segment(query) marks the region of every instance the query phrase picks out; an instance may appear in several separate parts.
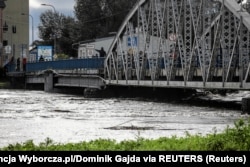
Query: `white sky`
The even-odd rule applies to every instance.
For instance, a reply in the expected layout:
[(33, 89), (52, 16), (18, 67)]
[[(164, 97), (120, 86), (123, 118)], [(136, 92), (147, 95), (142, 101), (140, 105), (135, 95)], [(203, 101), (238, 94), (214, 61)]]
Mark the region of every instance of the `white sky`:
[(65, 10), (63, 9), (68, 10), (73, 9), (73, 8), (75, 1), (73, 0), (30, 0), (29, 3), (30, 4), (30, 8), (41, 8), (41, 4), (44, 4), (42, 3), (53, 5), (56, 9), (61, 10)]
[[(75, 0), (29, 0), (29, 9), (30, 14), (33, 18), (34, 30), (34, 40), (40, 39), (38, 37), (38, 30), (37, 28), (40, 23), (40, 15), (47, 10), (53, 10), (53, 8), (49, 6), (43, 6), (40, 4), (48, 4), (54, 6), (55, 10), (60, 13), (62, 13), (67, 16), (74, 16), (74, 10)], [(32, 41), (31, 42), (32, 37), (32, 28), (30, 25), (30, 44)]]

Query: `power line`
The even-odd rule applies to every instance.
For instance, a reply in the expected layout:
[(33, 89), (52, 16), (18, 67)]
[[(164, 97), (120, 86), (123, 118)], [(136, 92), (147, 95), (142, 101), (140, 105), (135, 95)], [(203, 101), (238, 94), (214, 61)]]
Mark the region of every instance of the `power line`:
[(99, 21), (104, 19), (112, 17), (118, 15), (122, 14), (130, 10), (126, 10), (115, 14), (113, 14), (109, 16), (103, 17), (96, 19), (89, 20), (82, 23), (87, 23)]

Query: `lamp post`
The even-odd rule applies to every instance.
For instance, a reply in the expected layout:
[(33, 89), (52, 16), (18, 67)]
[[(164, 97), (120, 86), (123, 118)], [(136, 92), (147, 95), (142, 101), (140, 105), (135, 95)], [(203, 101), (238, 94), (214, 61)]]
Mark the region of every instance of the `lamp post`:
[(32, 21), (32, 44), (34, 41), (34, 23), (33, 16), (29, 14), (21, 13), (21, 15), (26, 15), (31, 17)]
[[(56, 55), (56, 29), (54, 26), (55, 31), (54, 29), (54, 55)], [(56, 13), (56, 11), (54, 6), (49, 4), (40, 4), (43, 6), (49, 6), (53, 8), (55, 15)]]

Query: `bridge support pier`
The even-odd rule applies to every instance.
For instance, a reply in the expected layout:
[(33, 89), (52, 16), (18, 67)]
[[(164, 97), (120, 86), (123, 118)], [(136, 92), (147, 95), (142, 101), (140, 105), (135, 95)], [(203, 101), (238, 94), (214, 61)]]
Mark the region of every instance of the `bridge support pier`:
[(242, 101), (242, 112), (245, 113), (250, 114), (250, 97), (246, 98), (243, 98)]
[(44, 91), (47, 92), (52, 92), (54, 87), (53, 84), (54, 86), (53, 79), (53, 72), (49, 71), (47, 72), (45, 72), (44, 77)]
[(100, 90), (93, 88), (85, 88), (84, 91), (84, 97), (89, 98), (96, 98), (100, 96)]

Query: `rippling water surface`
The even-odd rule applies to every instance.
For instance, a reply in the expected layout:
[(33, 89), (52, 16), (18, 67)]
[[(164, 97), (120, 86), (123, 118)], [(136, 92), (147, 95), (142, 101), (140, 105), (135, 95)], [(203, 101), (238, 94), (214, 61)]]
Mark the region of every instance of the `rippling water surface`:
[(21, 143), (31, 139), (36, 143), (42, 142), (48, 137), (57, 143), (76, 142), (94, 140), (99, 138), (114, 139), (118, 141), (134, 139), (141, 137), (152, 139), (159, 138), (157, 137), (183, 136), (188, 132), (192, 134), (203, 134), (212, 133), (215, 127), (219, 131), (224, 130), (228, 125), (232, 126), (237, 119), (245, 117), (247, 115), (241, 115), (241, 111), (203, 107), (198, 107), (171, 103), (161, 102), (144, 101), (136, 99), (88, 99), (80, 96), (60, 94), (52, 94), (41, 91), (5, 90), (0, 90), (0, 148), (9, 144)]

